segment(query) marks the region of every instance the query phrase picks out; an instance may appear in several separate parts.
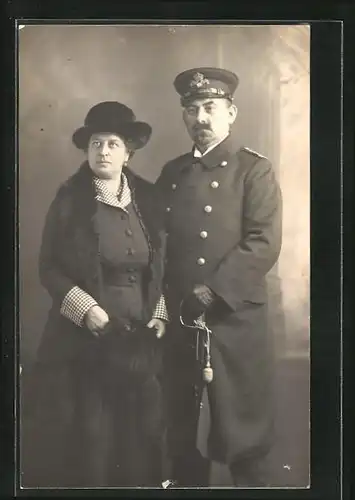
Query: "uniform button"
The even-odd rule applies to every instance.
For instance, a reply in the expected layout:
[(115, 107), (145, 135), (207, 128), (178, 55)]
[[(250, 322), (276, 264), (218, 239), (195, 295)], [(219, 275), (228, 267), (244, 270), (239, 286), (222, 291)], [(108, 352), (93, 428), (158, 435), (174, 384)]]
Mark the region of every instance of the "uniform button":
[(134, 283), (138, 280), (137, 279), (135, 275), (131, 275), (130, 277), (129, 275), (129, 281), (130, 283)]
[(212, 211), (212, 207), (210, 205), (206, 205), (204, 208), (204, 210), (206, 213), (210, 213)]
[(125, 233), (127, 236), (132, 236), (133, 234), (132, 230), (131, 229), (127, 229), (126, 228)]
[(205, 262), (206, 262), (204, 258), (200, 257), (200, 259), (199, 257), (197, 261), (198, 265), (199, 265), (201, 266), (205, 264)]
[(131, 331), (131, 329), (132, 329), (130, 324), (126, 323), (128, 324), (124, 324), (123, 327), (126, 331)]
[(203, 404), (201, 401), (199, 406), (201, 410), (203, 408)]
[(202, 239), (206, 239), (208, 235), (207, 231), (202, 231), (200, 232), (200, 236)]
[(174, 190), (178, 187), (177, 186), (174, 182), (172, 185), (172, 190)]
[(132, 248), (128, 248), (127, 251), (127, 255), (130, 255), (131, 256), (135, 254), (135, 250)]
[(171, 207), (167, 207), (166, 210), (166, 212), (170, 212), (171, 211)]
[(219, 182), (217, 181), (212, 181), (210, 185), (212, 188), (218, 188), (219, 186)]
[(226, 166), (228, 162), (226, 161), (222, 161), (220, 165), (223, 167), (225, 167)]

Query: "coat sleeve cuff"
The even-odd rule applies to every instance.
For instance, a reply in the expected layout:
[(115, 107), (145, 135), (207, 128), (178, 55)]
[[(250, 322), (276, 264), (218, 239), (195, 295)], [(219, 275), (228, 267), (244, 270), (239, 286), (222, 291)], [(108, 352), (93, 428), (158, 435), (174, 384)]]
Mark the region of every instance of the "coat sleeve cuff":
[(218, 284), (214, 282), (213, 278), (209, 281), (205, 283), (214, 295), (214, 299), (222, 301), (233, 311), (235, 311), (238, 303), (242, 302), (242, 298), (237, 296), (234, 290), (230, 290), (222, 289), (222, 287), (219, 287)]
[(75, 323), (77, 326), (82, 327), (84, 324), (84, 319), (85, 315), (92, 306), (97, 305), (97, 301), (87, 293), (77, 286), (73, 286), (65, 296), (62, 302), (60, 312), (63, 316)]
[(169, 317), (167, 309), (165, 300), (165, 296), (162, 294), (159, 299), (155, 308), (153, 315), (153, 317), (157, 319), (161, 319), (165, 321), (169, 321)]
[(203, 287), (199, 286), (199, 287), (196, 291), (195, 289), (195, 294), (197, 298), (203, 305), (207, 307), (211, 305), (214, 301), (216, 297), (216, 295), (208, 286), (204, 285)]

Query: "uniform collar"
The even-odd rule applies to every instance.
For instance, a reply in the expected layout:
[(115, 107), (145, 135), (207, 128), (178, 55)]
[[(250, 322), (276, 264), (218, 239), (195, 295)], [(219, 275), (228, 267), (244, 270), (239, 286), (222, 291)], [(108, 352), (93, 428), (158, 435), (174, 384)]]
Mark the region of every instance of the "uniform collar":
[(211, 149), (206, 153), (197, 159), (206, 167), (209, 168), (213, 168), (219, 165), (223, 162), (227, 161), (231, 154), (235, 153), (235, 147), (232, 139), (230, 134), (227, 137)]
[(221, 140), (209, 147), (208, 147), (204, 153), (201, 153), (199, 149), (198, 149), (196, 145), (193, 148), (193, 156), (199, 158), (206, 155), (216, 147), (228, 137), (228, 133), (226, 136), (221, 139)]

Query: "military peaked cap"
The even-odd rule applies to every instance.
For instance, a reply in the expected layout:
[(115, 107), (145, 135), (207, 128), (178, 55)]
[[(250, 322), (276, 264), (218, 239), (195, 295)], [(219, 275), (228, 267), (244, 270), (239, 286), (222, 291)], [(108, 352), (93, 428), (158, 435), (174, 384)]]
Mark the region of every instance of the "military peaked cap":
[(177, 75), (174, 81), (174, 87), (181, 97), (181, 104), (184, 106), (192, 100), (199, 98), (225, 98), (232, 100), (235, 91), (239, 83), (239, 77), (234, 73), (225, 69), (210, 67), (201, 67), (187, 70)]

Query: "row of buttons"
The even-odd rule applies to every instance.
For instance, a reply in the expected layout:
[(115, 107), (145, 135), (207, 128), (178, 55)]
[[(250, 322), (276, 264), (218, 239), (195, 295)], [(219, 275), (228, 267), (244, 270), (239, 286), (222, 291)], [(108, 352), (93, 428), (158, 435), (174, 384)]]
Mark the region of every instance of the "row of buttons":
[[(137, 278), (134, 274), (130, 274), (129, 278), (128, 279), (130, 283), (135, 283), (137, 282)], [(127, 268), (127, 272), (129, 273), (133, 273), (137, 270), (133, 268)]]
[[(207, 213), (211, 213), (212, 211), (212, 206), (208, 205), (207, 204), (204, 208), (204, 211)], [(171, 210), (171, 207), (167, 207), (166, 210), (168, 212), (172, 211)]]
[[(219, 186), (219, 182), (217, 181), (212, 181), (210, 184), (210, 186), (214, 189), (218, 188)], [(171, 187), (172, 187), (172, 190), (176, 190), (177, 186), (177, 184), (173, 183)]]
[[(210, 184), (211, 187), (215, 189), (219, 187), (219, 182), (217, 181), (212, 181)], [(204, 208), (204, 211), (207, 213), (211, 213), (212, 211), (212, 206), (208, 205), (207, 204)], [(172, 189), (175, 190), (177, 188), (177, 184), (173, 183), (172, 185)], [(167, 207), (165, 211), (169, 212), (171, 211), (171, 207)], [(221, 166), (223, 163), (227, 164), (226, 162), (222, 162)]]
[[(200, 256), (197, 260), (197, 264), (201, 266), (205, 265), (206, 263), (206, 259)], [(219, 187), (219, 182), (217, 181), (213, 181), (209, 184), (211, 188), (215, 189)], [(205, 240), (208, 236), (208, 232), (204, 230), (200, 232), (200, 237)], [(212, 206), (208, 205), (207, 204), (204, 208), (205, 213), (211, 213), (212, 211)], [(173, 183), (171, 187), (172, 187), (172, 190), (176, 190), (177, 186), (177, 184)], [(223, 161), (222, 163), (221, 161), (221, 166), (223, 167), (227, 165), (227, 161)], [(165, 211), (170, 212), (171, 211), (171, 207), (167, 207)]]
[[(126, 254), (130, 256), (132, 256), (136, 253), (135, 252), (134, 248), (129, 247), (126, 251)], [(125, 234), (130, 237), (134, 236), (133, 235), (132, 229), (128, 228), (125, 230)], [(130, 276), (129, 281), (131, 282), (135, 282), (136, 280), (137, 279), (133, 276)], [(128, 272), (132, 272), (135, 270), (132, 270)]]

